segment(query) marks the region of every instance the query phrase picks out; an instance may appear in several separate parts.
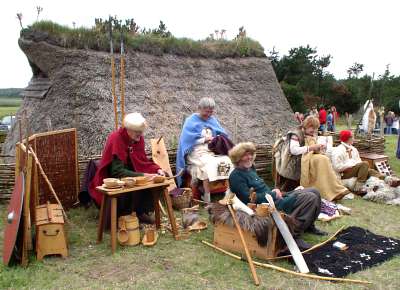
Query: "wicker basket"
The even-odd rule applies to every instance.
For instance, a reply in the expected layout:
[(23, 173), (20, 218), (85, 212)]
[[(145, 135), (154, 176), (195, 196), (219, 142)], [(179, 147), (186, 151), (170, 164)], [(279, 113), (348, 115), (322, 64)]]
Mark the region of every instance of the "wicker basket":
[(171, 196), (173, 208), (177, 210), (181, 210), (181, 209), (190, 207), (192, 199), (192, 190), (189, 188), (184, 188), (183, 187), (184, 191), (182, 194), (175, 197)]

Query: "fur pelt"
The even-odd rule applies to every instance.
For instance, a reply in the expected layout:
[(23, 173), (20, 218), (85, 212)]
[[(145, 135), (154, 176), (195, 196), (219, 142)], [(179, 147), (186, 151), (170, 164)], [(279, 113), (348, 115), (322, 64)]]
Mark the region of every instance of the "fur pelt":
[[(370, 177), (366, 182), (363, 188), (367, 193), (363, 197), (364, 199), (373, 201), (380, 202), (392, 205), (400, 205), (400, 186), (394, 187), (389, 186), (386, 182), (375, 177)], [(386, 181), (390, 181), (387, 178)]]
[[(268, 242), (268, 235), (269, 229), (274, 226), (274, 222), (272, 217), (260, 217), (256, 215), (251, 216), (244, 212), (240, 211), (236, 211), (235, 213), (239, 224), (242, 229), (250, 232), (256, 236), (258, 244), (262, 247), (266, 246)], [(213, 203), (207, 206), (210, 221), (214, 224), (224, 224), (231, 227), (235, 227), (233, 219), (227, 206), (217, 203)], [(284, 219), (292, 233), (295, 224), (295, 220), (288, 216), (284, 216)], [(279, 234), (279, 239), (283, 241), (283, 239)]]

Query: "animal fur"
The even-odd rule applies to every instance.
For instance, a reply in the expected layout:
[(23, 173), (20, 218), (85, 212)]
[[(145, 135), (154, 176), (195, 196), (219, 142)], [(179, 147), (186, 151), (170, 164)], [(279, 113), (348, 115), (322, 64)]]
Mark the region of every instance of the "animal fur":
[(236, 145), (230, 150), (229, 151), (229, 156), (233, 164), (237, 164), (242, 157), (246, 152), (251, 152), (254, 154), (253, 157), (253, 161), (254, 161), (256, 156), (255, 151), (256, 153), (256, 148), (254, 144), (250, 142), (243, 142)]
[(199, 221), (199, 217), (198, 208), (187, 208), (182, 210), (182, 219), (183, 227), (186, 228), (192, 225), (196, 222)]
[[(367, 194), (363, 196), (364, 199), (388, 204), (393, 205), (400, 205), (400, 186), (394, 187), (389, 186), (386, 182), (375, 177), (370, 177), (366, 182), (363, 188), (367, 193)], [(385, 180), (389, 183), (389, 178)]]
[[(266, 246), (268, 242), (268, 235), (269, 229), (274, 226), (274, 222), (272, 217), (260, 217), (256, 215), (251, 216), (244, 212), (240, 211), (236, 211), (236, 216), (239, 224), (242, 229), (250, 232), (256, 236), (258, 244), (262, 247)], [(235, 227), (233, 219), (227, 206), (217, 203), (213, 203), (207, 207), (210, 221), (214, 224), (224, 224), (231, 227)], [(295, 223), (294, 219), (288, 216), (284, 216), (284, 219), (292, 233)], [(283, 241), (283, 239), (279, 234), (279, 239)]]

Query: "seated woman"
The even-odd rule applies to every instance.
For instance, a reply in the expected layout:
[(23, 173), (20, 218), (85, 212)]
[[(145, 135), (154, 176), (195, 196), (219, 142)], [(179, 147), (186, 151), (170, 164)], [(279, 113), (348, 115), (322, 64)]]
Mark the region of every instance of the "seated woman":
[[(120, 178), (124, 177), (147, 176), (152, 177), (156, 175), (164, 175), (163, 170), (156, 164), (148, 159), (145, 152), (143, 133), (147, 125), (145, 120), (140, 113), (132, 113), (126, 115), (123, 121), (123, 126), (109, 135), (105, 145), (99, 167), (90, 185), (89, 191), (92, 198), (99, 207), (101, 205), (102, 193), (96, 190), (96, 187), (102, 185), (103, 179), (109, 177)], [(118, 215), (125, 215), (135, 211), (140, 221), (145, 222), (153, 222), (149, 214), (153, 210), (153, 199), (150, 192), (144, 191), (138, 193), (125, 195), (118, 198)]]
[[(227, 137), (227, 134), (221, 126), (216, 118), (212, 116), (215, 106), (215, 101), (211, 98), (202, 98), (199, 103), (199, 112), (193, 114), (185, 120), (179, 142), (176, 163), (176, 171), (178, 172), (182, 169), (186, 169), (191, 175), (193, 183), (199, 180), (203, 182), (204, 193), (203, 200), (209, 203), (210, 199), (210, 191), (209, 182), (224, 179), (228, 179), (229, 172), (233, 170), (233, 166), (228, 156), (217, 155), (210, 150), (208, 146), (218, 134)], [(230, 168), (227, 174), (221, 175), (218, 170), (218, 164), (223, 164)], [(182, 187), (182, 178), (178, 177), (178, 185)]]
[(321, 199), (318, 190), (311, 188), (305, 188), (284, 193), (277, 189), (271, 190), (257, 174), (253, 164), (255, 159), (255, 154), (256, 148), (252, 142), (238, 144), (229, 151), (229, 155), (235, 167), (229, 178), (230, 189), (242, 202), (246, 204), (250, 202), (250, 192), (252, 187), (256, 194), (256, 203), (267, 203), (266, 194), (271, 195), (273, 199), (277, 209), (283, 211), (294, 218), (297, 222), (294, 231), (296, 237), (300, 236), (305, 230), (320, 235), (326, 234), (315, 227), (314, 222), (317, 218), (320, 212)]
[(316, 117), (309, 116), (304, 121), (301, 127), (290, 134), (290, 154), (295, 156), (301, 156), (301, 166), (300, 185), (304, 187), (315, 187), (321, 193), (321, 197), (329, 201), (338, 200), (350, 192), (347, 188), (342, 185), (333, 169), (330, 159), (323, 154), (320, 154), (321, 150), (325, 149), (325, 145), (317, 144), (316, 136), (315, 136), (319, 127), (319, 121)]

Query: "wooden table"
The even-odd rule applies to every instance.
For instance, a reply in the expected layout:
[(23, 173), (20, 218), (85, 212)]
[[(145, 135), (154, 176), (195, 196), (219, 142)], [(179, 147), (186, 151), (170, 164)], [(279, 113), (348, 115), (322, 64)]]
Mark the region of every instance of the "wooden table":
[(169, 180), (162, 183), (151, 183), (141, 186), (135, 186), (130, 188), (108, 189), (102, 186), (95, 187), (97, 190), (103, 193), (101, 207), (99, 217), (98, 233), (97, 242), (99, 243), (102, 241), (105, 223), (104, 222), (106, 215), (106, 205), (109, 199), (111, 202), (111, 241), (112, 253), (115, 252), (117, 245), (117, 198), (122, 195), (128, 193), (132, 194), (144, 190), (151, 190), (153, 200), (155, 215), (155, 221), (157, 229), (161, 227), (160, 204), (159, 205), (160, 195), (163, 195), (167, 208), (168, 215), (172, 230), (173, 235), (175, 239), (178, 239), (178, 232), (175, 218), (172, 206), (172, 202), (168, 192)]

